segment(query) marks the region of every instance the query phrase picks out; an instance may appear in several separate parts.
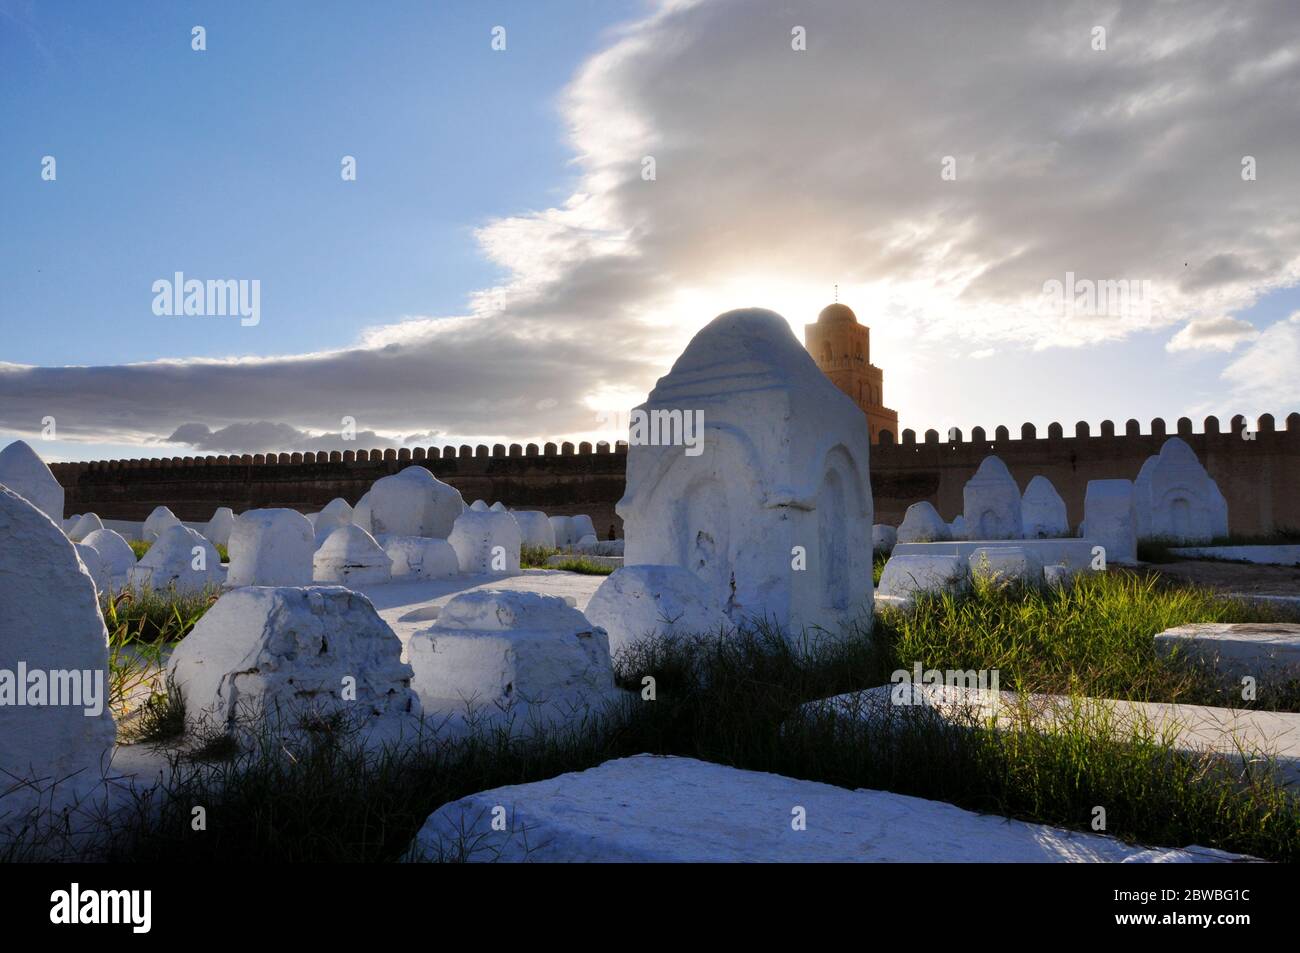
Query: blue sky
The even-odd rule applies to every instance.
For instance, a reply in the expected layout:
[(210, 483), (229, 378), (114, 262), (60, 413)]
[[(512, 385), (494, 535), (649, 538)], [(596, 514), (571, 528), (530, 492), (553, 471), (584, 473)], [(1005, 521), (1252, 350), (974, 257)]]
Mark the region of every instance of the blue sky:
[[(39, 437), (42, 417), (54, 416), (59, 436), (37, 446), (47, 460), (334, 448), (347, 418), (369, 446), (615, 438), (608, 421), (640, 400), (698, 327), (728, 308), (764, 305), (785, 315), (799, 335), (834, 287), (872, 329), (873, 360), (885, 370), (885, 399), (914, 430), (1062, 421), (1272, 413), (1281, 420), (1300, 400), (1300, 38), (1300, 9), (1286, 0), (1262, 0), (1230, 16), (1216, 3), (985, 4), (738, 0), (314, 3), (46, 3), (0, 0), (0, 327), (0, 440)], [(1038, 312), (1043, 284), (1066, 275), (1151, 282), (1155, 314), (1053, 319)], [(152, 283), (180, 271), (190, 278), (260, 281), (262, 319), (154, 315)], [(340, 178), (342, 156), (356, 156), (357, 181)], [(206, 51), (190, 49), (193, 25), (206, 28)], [(40, 177), (45, 155), (57, 160), (57, 180)], [(492, 50), (493, 27), (506, 28), (506, 50)], [(1258, 162), (1258, 178), (1243, 180), (1243, 156)], [(945, 155), (955, 158), (955, 180), (938, 175)], [(792, 49), (792, 29), (806, 30), (806, 49)], [(1098, 25), (1108, 31), (1106, 50), (1091, 45)]]
[[(349, 342), (361, 326), (408, 314), (459, 313), (470, 290), (490, 284), (499, 270), (480, 256), (470, 230), (490, 218), (556, 202), (572, 174), (553, 99), (608, 26), (635, 8), (620, 2), (422, 3), (126, 3), (75, 2), (38, 5), (31, 13), (32, 32), (10, 27), (0, 31), (0, 105), (8, 145), (0, 156), (0, 180), (10, 224), (0, 235), (7, 292), (0, 304), (8, 361), (34, 364), (113, 363), (171, 357), (290, 353)], [(169, 321), (151, 313), (151, 282), (181, 269), (196, 276), (261, 277), (267, 321), (237, 334), (221, 322)], [(45, 154), (57, 157), (57, 183), (45, 183), (32, 174)], [(357, 181), (342, 182), (339, 160), (350, 153), (358, 159)], [(490, 30), (507, 23), (506, 52), (490, 50)], [(207, 27), (207, 51), (190, 50), (192, 25)]]

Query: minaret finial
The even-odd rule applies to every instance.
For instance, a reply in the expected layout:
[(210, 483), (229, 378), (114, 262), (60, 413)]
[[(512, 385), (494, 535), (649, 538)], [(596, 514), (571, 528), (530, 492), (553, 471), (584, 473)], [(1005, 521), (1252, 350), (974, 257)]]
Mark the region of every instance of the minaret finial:
[(838, 286), (837, 282), (834, 286), (834, 299), (835, 303), (838, 303)]

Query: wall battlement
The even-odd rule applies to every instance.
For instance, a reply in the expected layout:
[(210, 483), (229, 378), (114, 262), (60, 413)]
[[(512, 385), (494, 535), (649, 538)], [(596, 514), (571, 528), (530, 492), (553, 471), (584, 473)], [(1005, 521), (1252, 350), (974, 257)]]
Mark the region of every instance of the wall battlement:
[[(608, 443), (519, 444), (159, 458), (52, 464), (51, 469), (66, 491), (66, 513), (96, 512), (103, 518), (142, 520), (157, 505), (167, 505), (183, 520), (207, 520), (218, 505), (241, 509), (283, 505), (311, 513), (338, 496), (354, 504), (375, 480), (418, 462), (461, 491), (466, 500), (482, 499), (559, 514), (590, 513), (603, 538), (611, 525), (622, 531), (612, 508), (624, 492), (627, 445), (623, 441)], [(1103, 421), (1095, 435), (1084, 421), (1076, 424), (1070, 437), (1059, 423), (1050, 425), (1042, 437), (1031, 423), (1022, 425), (1014, 438), (1008, 427), (973, 428), (968, 438), (957, 429), (942, 437), (936, 430), (926, 430), (919, 442), (913, 430), (903, 430), (898, 443), (887, 429), (871, 450), (871, 474), (877, 521), (898, 524), (909, 504), (928, 499), (949, 521), (962, 510), (962, 488), (986, 455), (994, 452), (1007, 464), (1022, 490), (1034, 475), (1048, 476), (1065, 501), (1072, 526), (1082, 519), (1083, 496), (1088, 479), (1135, 478), (1145, 458), (1158, 452), (1166, 437), (1176, 435), (1187, 441), (1228, 499), (1231, 531), (1235, 534), (1265, 534), (1281, 528), (1300, 528), (1300, 413), (1291, 413), (1280, 430), (1270, 414), (1259, 417), (1253, 429), (1238, 415), (1223, 429), (1215, 417), (1206, 418), (1199, 432), (1183, 417), (1170, 430), (1162, 419), (1152, 420), (1144, 433), (1137, 420), (1126, 421), (1122, 433), (1111, 421)]]

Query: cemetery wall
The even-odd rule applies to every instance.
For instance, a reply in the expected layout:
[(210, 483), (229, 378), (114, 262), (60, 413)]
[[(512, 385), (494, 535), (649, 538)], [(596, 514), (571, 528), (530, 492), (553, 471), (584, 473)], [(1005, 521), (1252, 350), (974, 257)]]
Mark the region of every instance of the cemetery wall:
[[(414, 449), (121, 460), (55, 464), (51, 468), (66, 491), (65, 514), (94, 512), (104, 519), (143, 520), (156, 505), (167, 505), (183, 520), (207, 520), (218, 505), (239, 510), (280, 505), (311, 513), (338, 496), (354, 504), (376, 479), (418, 462), (461, 491), (467, 503), (477, 499), (555, 514), (590, 513), (602, 539), (613, 525), (622, 534), (613, 506), (624, 492), (626, 445), (547, 444)], [(1222, 430), (1216, 417), (1207, 418), (1200, 432), (1184, 417), (1171, 429), (1159, 418), (1143, 431), (1135, 419), (1119, 430), (1106, 420), (1094, 434), (1087, 423), (1076, 424), (1068, 437), (1062, 425), (1052, 424), (1041, 437), (1031, 423), (1018, 428), (973, 429), (970, 434), (903, 431), (898, 441), (886, 430), (870, 453), (876, 521), (898, 525), (909, 504), (928, 499), (948, 521), (962, 510), (962, 488), (988, 453), (996, 453), (1008, 466), (1022, 490), (1034, 475), (1047, 475), (1066, 503), (1071, 526), (1082, 520), (1083, 494), (1090, 479), (1135, 478), (1145, 458), (1158, 452), (1167, 435), (1176, 434), (1188, 442), (1228, 500), (1231, 531), (1235, 534), (1265, 534), (1281, 528), (1300, 529), (1300, 414), (1290, 414), (1283, 430), (1266, 414), (1251, 429), (1240, 416)]]

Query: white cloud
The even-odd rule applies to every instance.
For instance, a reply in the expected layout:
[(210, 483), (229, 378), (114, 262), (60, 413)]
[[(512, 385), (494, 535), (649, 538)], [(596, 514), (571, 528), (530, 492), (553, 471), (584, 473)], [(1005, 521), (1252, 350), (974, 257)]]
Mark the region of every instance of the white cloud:
[(1221, 376), (1231, 386), (1233, 395), (1240, 404), (1254, 406), (1281, 414), (1279, 420), (1300, 405), (1300, 310), (1288, 318), (1266, 328), (1252, 344), (1228, 365)]
[(1221, 316), (1216, 318), (1195, 319), (1189, 322), (1167, 342), (1166, 349), (1172, 352), (1195, 350), (1230, 351), (1243, 342), (1258, 336), (1258, 332), (1250, 322), (1229, 316)]

